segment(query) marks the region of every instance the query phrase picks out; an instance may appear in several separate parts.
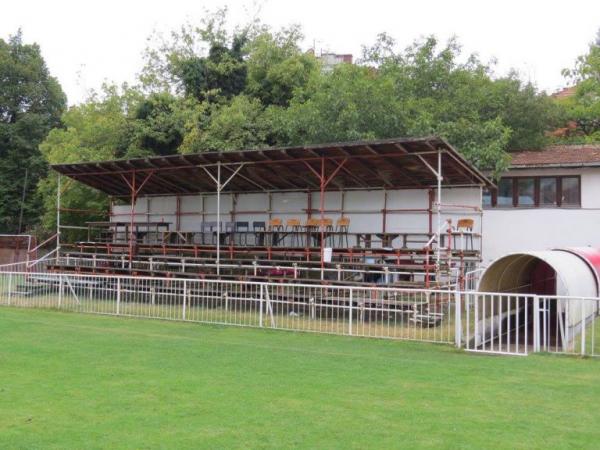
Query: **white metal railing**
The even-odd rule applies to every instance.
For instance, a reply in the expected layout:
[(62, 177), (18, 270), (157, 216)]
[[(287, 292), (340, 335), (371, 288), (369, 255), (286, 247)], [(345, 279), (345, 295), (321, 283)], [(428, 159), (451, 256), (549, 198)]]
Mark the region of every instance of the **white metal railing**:
[(597, 319), (600, 308), (600, 298), (590, 297), (549, 296), (526, 294), (465, 292), (463, 296), (465, 303), (463, 313), (465, 348), (471, 351), (524, 355), (533, 352), (544, 352), (570, 354), (585, 356), (598, 356), (598, 343), (599, 339), (596, 328), (600, 326)]
[[(328, 279), (340, 281), (351, 280), (356, 276), (373, 275), (379, 275), (381, 283), (390, 284), (403, 277), (412, 279), (423, 280), (427, 277), (431, 278), (435, 274), (418, 271), (399, 270), (383, 265), (379, 268), (368, 269), (352, 268), (346, 268), (341, 264), (331, 263), (336, 267), (311, 267), (302, 263), (272, 262), (256, 260), (248, 261), (241, 261), (236, 263), (219, 263), (221, 270), (244, 270), (256, 277), (260, 272), (279, 271), (286, 271), (293, 279), (304, 278), (311, 278), (311, 274), (328, 274)], [(108, 267), (119, 267), (123, 269), (137, 269), (152, 272), (156, 271), (171, 272), (185, 272), (203, 268), (216, 269), (217, 265), (211, 261), (199, 261), (195, 259), (178, 258), (170, 260), (165, 257), (150, 257), (146, 259), (137, 258), (131, 261), (124, 255), (109, 257), (105, 255), (98, 255), (90, 254), (85, 257), (66, 254), (53, 260), (60, 265), (82, 267), (97, 269), (104, 269)], [(452, 284), (453, 280), (449, 279), (447, 284)]]
[(51, 257), (55, 252), (55, 250), (36, 260), (30, 261), (24, 261), (0, 265), (0, 273), (7, 272), (46, 272), (48, 265), (56, 263), (57, 259), (55, 256)]
[[(78, 274), (9, 269), (5, 266), (0, 273), (0, 305), (37, 308), (51, 308), (86, 313), (103, 314), (324, 333), (368, 337), (412, 340), (452, 344), (470, 351), (523, 355), (537, 351), (592, 356), (598, 356), (597, 316), (600, 309), (600, 298), (566, 297), (503, 293), (482, 293), (471, 291), (342, 286), (236, 281)], [(43, 268), (44, 260), (37, 269)]]
[(106, 314), (258, 327), (359, 336), (447, 343), (454, 343), (456, 339), (454, 294), (450, 291), (332, 286), (166, 278), (70, 274), (46, 272), (2, 272), (0, 276), (0, 305), (41, 308), (56, 308), (78, 312)]

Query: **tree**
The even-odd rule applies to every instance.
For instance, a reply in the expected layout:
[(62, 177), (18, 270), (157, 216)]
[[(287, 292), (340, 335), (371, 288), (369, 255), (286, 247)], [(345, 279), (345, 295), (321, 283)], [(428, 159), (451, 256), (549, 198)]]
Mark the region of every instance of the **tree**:
[[(57, 80), (51, 76), (41, 54), (40, 47), (36, 44), (25, 44), (20, 31), (5, 41), (0, 38), (0, 233), (17, 233), (34, 225), (38, 219), (40, 200), (36, 193), (36, 186), (39, 179), (46, 173), (46, 164), (39, 151), (38, 146), (52, 128), (60, 125), (60, 117), (66, 105), (66, 98)], [(25, 201), (22, 206), (21, 200), (26, 171), (28, 176), (25, 188)], [(23, 207), (23, 224), (19, 230), (20, 207)]]
[(279, 142), (285, 144), (300, 144), (347, 140), (429, 135), (436, 134), (444, 137), (477, 166), (499, 172), (506, 168), (510, 159), (507, 150), (519, 148), (533, 148), (543, 145), (545, 132), (552, 117), (552, 104), (545, 95), (539, 94), (533, 86), (523, 84), (514, 74), (498, 79), (493, 79), (491, 68), (472, 55), (461, 64), (460, 48), (454, 39), (442, 47), (433, 36), (415, 43), (403, 51), (397, 53), (393, 40), (387, 35), (381, 35), (374, 46), (366, 49), (360, 66), (346, 65), (337, 66), (332, 74), (321, 74), (311, 86), (294, 94), (288, 108), (270, 109), (275, 134)]
[(577, 124), (577, 129), (584, 135), (583, 140), (587, 142), (600, 142), (600, 31), (599, 29), (596, 41), (590, 44), (588, 53), (577, 58), (574, 68), (564, 70), (563, 73), (568, 79), (576, 85), (576, 90), (575, 95), (561, 102), (565, 108), (567, 120), (574, 120)]
[[(93, 93), (83, 104), (69, 108), (62, 116), (63, 127), (51, 130), (39, 149), (48, 163), (55, 164), (97, 161), (140, 156), (151, 154), (146, 150), (140, 149), (135, 143), (136, 134), (131, 119), (127, 116), (128, 111), (136, 111), (143, 98), (139, 92), (126, 86), (122, 89), (107, 84), (100, 95)], [(62, 205), (73, 210), (97, 211), (97, 213), (79, 214), (72, 212), (63, 212), (64, 221), (73, 225), (82, 225), (87, 220), (103, 218), (102, 212), (107, 210), (108, 202), (106, 196), (93, 189), (75, 182), (70, 184), (62, 193)], [(56, 203), (57, 175), (51, 173), (39, 183), (38, 191), (43, 203), (42, 228), (47, 231), (56, 229)]]
[(180, 149), (183, 153), (220, 150), (230, 150), (249, 149), (267, 146), (272, 143), (271, 136), (271, 125), (268, 117), (265, 113), (259, 100), (243, 96), (236, 96), (230, 104), (215, 109), (203, 128), (201, 124), (191, 131)]
[(230, 47), (222, 44), (214, 44), (209, 48), (208, 56), (202, 57), (194, 55), (186, 57), (171, 55), (172, 62), (170, 69), (180, 88), (186, 96), (192, 96), (199, 100), (207, 100), (221, 96), (228, 99), (242, 92), (246, 83), (246, 65), (243, 58), (244, 54), (242, 50), (245, 40), (245, 36), (234, 36)]
[(301, 92), (292, 98), (289, 108), (271, 108), (270, 112), (280, 144), (291, 145), (400, 136), (406, 135), (409, 130), (409, 121), (408, 112), (403, 103), (396, 95), (393, 81), (366, 67), (343, 65), (335, 69), (332, 74), (320, 76), (314, 87), (311, 88), (312, 94), (307, 99)]
[(246, 92), (250, 95), (256, 97), (265, 105), (287, 106), (297, 91), (305, 89), (314, 78), (319, 75), (319, 66), (316, 59), (312, 54), (304, 53), (300, 50), (299, 43), (303, 36), (298, 27), (292, 27), (276, 33), (264, 31), (249, 42), (248, 47), (248, 78)]
[(166, 155), (176, 153), (183, 140), (185, 119), (177, 99), (169, 93), (154, 93), (145, 98), (141, 99), (134, 109), (131, 122), (133, 137), (131, 144), (132, 148), (137, 148), (142, 153), (147, 153), (153, 155)]
[(146, 89), (155, 92), (169, 91), (200, 100), (218, 101), (222, 99), (229, 99), (243, 91), (246, 83), (245, 45), (248, 39), (249, 27), (228, 33), (225, 27), (227, 8), (208, 13), (198, 27), (186, 23), (178, 32), (172, 32), (168, 40), (157, 34), (155, 38), (159, 43), (153, 43), (146, 49), (145, 56), (146, 61), (140, 79)]

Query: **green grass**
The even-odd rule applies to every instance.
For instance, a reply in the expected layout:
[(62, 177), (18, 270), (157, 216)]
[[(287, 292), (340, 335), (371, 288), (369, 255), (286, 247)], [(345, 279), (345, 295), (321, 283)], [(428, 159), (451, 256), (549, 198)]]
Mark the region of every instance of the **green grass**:
[(110, 317), (2, 307), (0, 313), (0, 448), (233, 448), (465, 448), (597, 448), (600, 444), (600, 360), (540, 355), (525, 357), (498, 357), (462, 353), (449, 346), (379, 340)]

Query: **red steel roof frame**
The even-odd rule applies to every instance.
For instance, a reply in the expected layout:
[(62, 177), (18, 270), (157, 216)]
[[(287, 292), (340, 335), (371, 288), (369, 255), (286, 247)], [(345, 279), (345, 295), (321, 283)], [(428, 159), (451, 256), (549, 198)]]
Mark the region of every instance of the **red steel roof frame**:
[(216, 173), (217, 164), (224, 170), (223, 175), (227, 177), (238, 171), (223, 190), (224, 192), (291, 191), (319, 191), (320, 183), (313, 173), (320, 171), (323, 162), (327, 174), (335, 174), (327, 190), (358, 189), (399, 189), (432, 188), (437, 186), (437, 179), (431, 169), (438, 166), (438, 153), (442, 152), (442, 164), (443, 186), (481, 186), (490, 187), (494, 184), (467, 161), (444, 139), (434, 136), (419, 138), (401, 138), (367, 141), (344, 142), (292, 147), (270, 148), (252, 150), (208, 152), (193, 154), (182, 154), (133, 159), (51, 165), (52, 169), (61, 174), (115, 197), (129, 196), (131, 192), (130, 178), (136, 179), (139, 187), (143, 183), (137, 195), (141, 196), (158, 195), (181, 195), (215, 191), (215, 185), (209, 173)]

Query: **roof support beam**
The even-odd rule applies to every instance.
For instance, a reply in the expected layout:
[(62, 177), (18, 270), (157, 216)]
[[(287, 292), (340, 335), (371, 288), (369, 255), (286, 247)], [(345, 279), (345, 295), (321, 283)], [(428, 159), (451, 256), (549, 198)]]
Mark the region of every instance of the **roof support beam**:
[[(371, 150), (376, 154), (385, 157), (389, 164), (391, 165), (408, 180), (417, 186), (423, 186), (423, 184), (412, 176), (408, 174), (405, 168), (400, 165), (394, 160), (389, 158), (389, 155), (378, 153), (368, 145), (366, 147)], [(405, 148), (400, 145), (396, 144), (394, 146), (400, 150), (405, 156), (415, 156), (407, 151)]]
[[(268, 191), (260, 184), (252, 179), (247, 175), (245, 174), (237, 173), (237, 176), (242, 179), (261, 190), (266, 191), (264, 192)], [(263, 180), (263, 183), (274, 189), (275, 187), (271, 184)], [(232, 172), (234, 172), (235, 171), (228, 166), (223, 166)]]
[[(393, 187), (393, 183), (390, 182), (387, 178), (380, 174), (369, 164), (360, 159), (353, 160), (353, 162), (362, 167), (366, 171), (376, 178), (380, 178), (387, 187)], [(353, 174), (346, 168), (343, 170), (350, 175), (356, 180), (360, 180), (360, 184), (365, 185), (364, 181), (361, 180)], [(351, 156), (346, 150), (340, 147), (339, 150), (346, 155)]]

